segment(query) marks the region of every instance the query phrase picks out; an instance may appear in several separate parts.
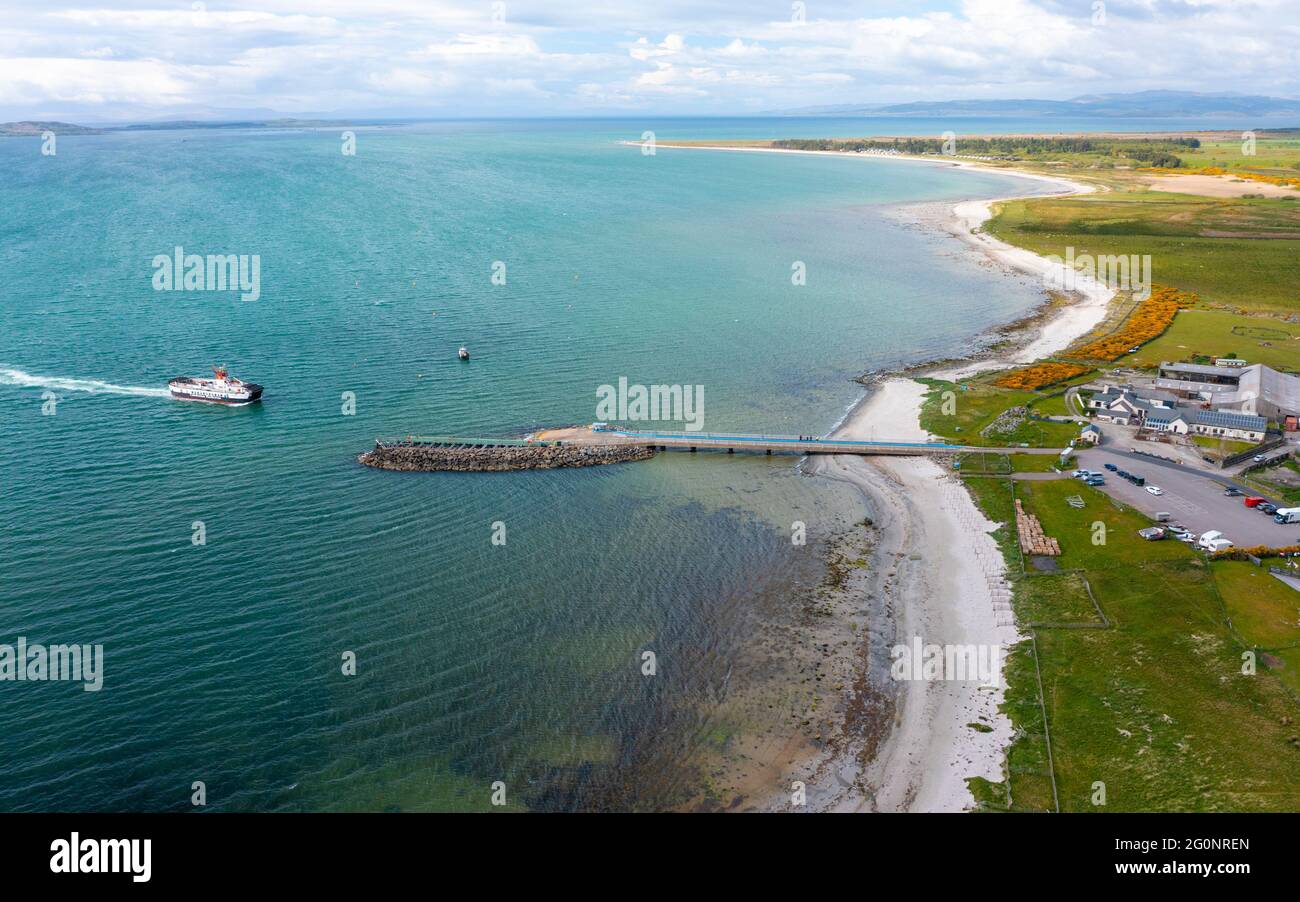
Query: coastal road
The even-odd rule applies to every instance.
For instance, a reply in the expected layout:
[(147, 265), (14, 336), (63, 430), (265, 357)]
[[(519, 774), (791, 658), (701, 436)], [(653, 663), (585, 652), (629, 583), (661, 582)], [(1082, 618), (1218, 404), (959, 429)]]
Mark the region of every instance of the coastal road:
[[(1224, 497), (1222, 487), (1233, 482), (1231, 478), (1131, 452), (1104, 447), (1084, 450), (1077, 454), (1080, 468), (1104, 472), (1107, 484), (1100, 489), (1122, 502), (1150, 516), (1160, 512), (1169, 512), (1175, 521), (1197, 534), (1218, 529), (1239, 547), (1258, 545), (1280, 546), (1300, 543), (1300, 523), (1285, 525), (1275, 523), (1272, 518), (1244, 505), (1242, 497)], [(1106, 462), (1145, 478), (1147, 485), (1157, 485), (1166, 492), (1157, 497), (1104, 469)]]

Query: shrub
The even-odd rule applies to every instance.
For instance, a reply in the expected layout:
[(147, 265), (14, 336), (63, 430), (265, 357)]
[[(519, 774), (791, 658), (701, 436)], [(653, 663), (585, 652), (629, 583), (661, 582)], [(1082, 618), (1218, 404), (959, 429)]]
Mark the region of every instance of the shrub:
[(1118, 331), (1093, 341), (1079, 348), (1075, 353), (1081, 357), (1112, 361), (1116, 360), (1130, 349), (1157, 338), (1171, 325), (1178, 310), (1192, 306), (1198, 298), (1195, 294), (1164, 286), (1154, 286), (1151, 295), (1133, 311)]
[(1032, 391), (1070, 379), (1088, 372), (1091, 368), (1077, 364), (1048, 361), (1035, 364), (1026, 368), (1007, 372), (995, 380), (994, 384), (1005, 388)]

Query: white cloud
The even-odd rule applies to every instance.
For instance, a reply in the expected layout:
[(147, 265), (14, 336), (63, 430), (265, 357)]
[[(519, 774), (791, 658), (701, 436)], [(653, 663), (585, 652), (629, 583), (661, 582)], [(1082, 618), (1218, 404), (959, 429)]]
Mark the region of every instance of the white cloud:
[(0, 115), (36, 108), (103, 117), (208, 108), (387, 114), (473, 114), (480, 105), (504, 113), (559, 114), (621, 108), (697, 113), (857, 102), (965, 97), (1068, 97), (1076, 94), (1164, 88), (1300, 95), (1300, 10), (1292, 0), (1108, 0), (1105, 25), (1093, 24), (1090, 0), (880, 0), (874, 3), (828, 0), (809, 3), (807, 22), (791, 22), (785, 2), (757, 5), (750, 0), (609, 0), (598, 5), (557, 6), (552, 0), (506, 0), (504, 21), (494, 21), (487, 0), (315, 0), (306, 13), (300, 0), (212, 0), (204, 10), (162, 0), (9, 0), (0, 34)]

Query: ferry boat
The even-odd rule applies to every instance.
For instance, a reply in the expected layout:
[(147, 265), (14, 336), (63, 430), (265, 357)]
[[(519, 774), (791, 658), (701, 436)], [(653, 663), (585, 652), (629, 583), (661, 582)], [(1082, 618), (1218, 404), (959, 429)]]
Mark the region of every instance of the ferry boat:
[(175, 377), (168, 385), (172, 397), (178, 399), (230, 405), (245, 405), (259, 401), (263, 393), (263, 386), (244, 382), (229, 375), (225, 365), (212, 366), (214, 379), (183, 376)]

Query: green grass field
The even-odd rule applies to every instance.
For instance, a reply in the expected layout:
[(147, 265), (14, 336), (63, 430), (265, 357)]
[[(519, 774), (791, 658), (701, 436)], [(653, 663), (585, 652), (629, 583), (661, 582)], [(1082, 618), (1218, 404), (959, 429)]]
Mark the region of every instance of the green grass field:
[[(1040, 454), (1012, 454), (1005, 457), (1009, 458), (1010, 471), (1020, 473), (1050, 472), (1058, 468), (1060, 461), (1059, 456)], [(1065, 462), (1065, 469), (1072, 469), (1077, 461), (1072, 454)]]
[[(1021, 627), (1033, 624), (1060, 806), (1065, 811), (1157, 811), (1300, 810), (1300, 748), (1290, 741), (1300, 708), (1292, 688), (1300, 658), (1295, 646), (1272, 652), (1281, 670), (1261, 666), (1253, 676), (1242, 674), (1241, 645), (1227, 621), (1250, 642), (1290, 642), (1292, 623), (1300, 622), (1300, 596), (1252, 565), (1221, 561), (1210, 565), (1181, 542), (1144, 542), (1135, 533), (1148, 519), (1073, 481), (1016, 484), (1014, 492), (1062, 547), (1062, 573), (1016, 577), (1014, 602)], [(1004, 709), (1017, 725), (1017, 738), (1008, 753), (1008, 780), (1004, 783), (971, 780), (972, 789), (987, 810), (1052, 810), (1053, 804), (1038, 679), (1029, 642), (1019, 644), (1008, 660), (1008, 691)], [(1004, 524), (995, 535), (1005, 539), (1013, 489), (1006, 480), (977, 476), (967, 481), (981, 509)], [(1112, 626), (1102, 629), (1084, 581)], [(1105, 545), (1093, 544), (1097, 520), (1107, 525)], [(1083, 496), (1086, 506), (1078, 511), (1064, 502), (1072, 493)], [(1008, 540), (1001, 544), (1018, 573), (1018, 554)], [(1092, 804), (1099, 783), (1105, 785), (1105, 808)]]
[(1294, 177), (1300, 176), (1300, 137), (1270, 138), (1266, 134), (1257, 134), (1254, 155), (1248, 155), (1243, 152), (1245, 144), (1240, 138), (1225, 140), (1203, 140), (1200, 148), (1193, 150), (1182, 150), (1178, 154), (1185, 166), (1195, 168), (1212, 166)]
[(1040, 416), (1054, 416), (1077, 415), (1077, 411), (1067, 410), (1065, 402), (1065, 393), (1045, 396), (1034, 399), (1030, 404), (1031, 409)]
[[(1090, 571), (1125, 567), (1157, 561), (1191, 559), (1195, 554), (1184, 543), (1173, 541), (1148, 542), (1137, 535), (1137, 530), (1151, 525), (1150, 519), (1134, 510), (1120, 506), (1099, 490), (1071, 479), (1058, 481), (1017, 483), (1017, 493), (1026, 510), (1038, 516), (1045, 533), (1059, 540), (1062, 551), (1059, 561), (1062, 568)], [(1082, 496), (1086, 506), (1081, 509), (1072, 508), (1065, 500), (1071, 496)], [(1096, 544), (1093, 537), (1103, 537), (1105, 544)], [(1104, 531), (1097, 524), (1104, 524)]]
[(1251, 363), (1262, 363), (1276, 369), (1288, 371), (1300, 371), (1300, 325), (1271, 317), (1245, 316), (1226, 311), (1197, 309), (1181, 311), (1165, 334), (1146, 345), (1126, 362), (1139, 367), (1154, 367), (1164, 361), (1187, 362), (1196, 357), (1226, 356), (1233, 353)]
[(1238, 307), (1246, 311), (1295, 312), (1296, 259), (1300, 256), (1300, 202), (1277, 199), (1216, 199), (1134, 190), (1071, 198), (1018, 200), (1002, 203), (985, 229), (1006, 242), (1047, 255), (1065, 256), (1070, 246), (1077, 255), (1150, 255), (1153, 282), (1196, 292), (1206, 304)]
[[(984, 383), (972, 382), (959, 384), (923, 378), (918, 380), (929, 388), (919, 417), (922, 427), (933, 434), (968, 445), (1001, 447), (1023, 443), (1035, 447), (1065, 447), (1071, 439), (1078, 436), (1080, 427), (1070, 423), (1043, 422), (1026, 418), (1013, 428), (982, 434), (1002, 413), (1010, 408), (1024, 406), (1039, 397), (1036, 393), (999, 389)], [(945, 402), (951, 400), (951, 413), (944, 413)], [(952, 391), (952, 399), (945, 399), (945, 393)]]
[(1248, 561), (1214, 561), (1211, 566), (1234, 627), (1247, 642), (1264, 649), (1276, 650), (1300, 645), (1300, 593), (1269, 574), (1267, 567), (1258, 567)]

